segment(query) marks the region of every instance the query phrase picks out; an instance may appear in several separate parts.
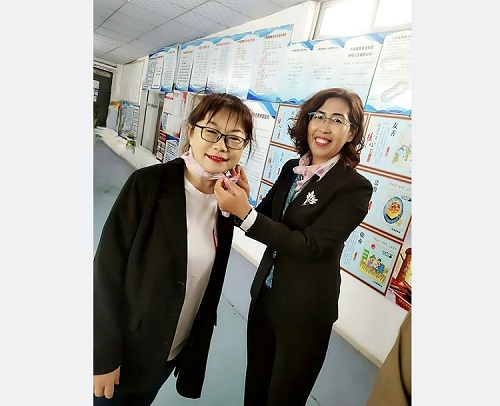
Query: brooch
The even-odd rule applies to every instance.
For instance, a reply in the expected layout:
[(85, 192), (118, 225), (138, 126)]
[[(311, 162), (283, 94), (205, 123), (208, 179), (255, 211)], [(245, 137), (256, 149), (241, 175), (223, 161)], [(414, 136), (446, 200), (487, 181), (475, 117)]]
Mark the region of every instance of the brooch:
[(302, 205), (302, 206), (307, 205), (312, 205), (316, 204), (318, 200), (315, 195), (314, 192), (315, 191), (308, 192), (306, 199)]

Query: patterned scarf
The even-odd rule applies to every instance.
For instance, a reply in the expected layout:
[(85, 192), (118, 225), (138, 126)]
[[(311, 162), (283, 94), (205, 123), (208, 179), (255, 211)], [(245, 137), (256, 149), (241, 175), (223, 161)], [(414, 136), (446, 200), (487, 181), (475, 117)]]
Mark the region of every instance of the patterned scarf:
[(326, 162), (320, 164), (312, 165), (308, 165), (312, 160), (312, 155), (310, 150), (306, 154), (301, 157), (299, 161), (299, 165), (293, 168), (293, 172), (302, 176), (302, 177), (297, 183), (296, 190), (296, 194), (315, 174), (319, 177), (318, 181), (337, 163), (340, 158), (340, 153), (336, 155), (330, 159)]
[[(196, 160), (193, 155), (190, 149), (180, 156), (184, 160), (186, 167), (191, 174), (197, 177), (209, 180), (216, 180), (220, 178), (224, 177), (228, 178), (231, 182), (236, 183), (239, 179), (239, 175), (232, 176), (228, 176), (228, 174), (220, 173), (212, 173), (205, 170)], [(229, 217), (229, 213), (222, 211), (222, 213), (225, 217)]]

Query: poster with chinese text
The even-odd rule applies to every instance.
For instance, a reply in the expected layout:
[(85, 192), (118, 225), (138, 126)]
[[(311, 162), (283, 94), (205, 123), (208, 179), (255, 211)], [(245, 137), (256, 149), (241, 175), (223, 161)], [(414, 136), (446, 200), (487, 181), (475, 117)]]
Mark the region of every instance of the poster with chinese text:
[(279, 84), (279, 78), (286, 69), (286, 59), (287, 49), (292, 34), (293, 24), (274, 28), (258, 30), (254, 32), (259, 38), (257, 49), (257, 56), (253, 73), (249, 86), (247, 98), (251, 100), (259, 100), (273, 102), (278, 101), (277, 95)]
[(295, 105), (279, 104), (279, 106), (276, 118), (271, 140), (272, 142), (289, 146), (295, 149), (295, 146), (292, 141), (288, 132), (289, 127), (293, 127), (296, 115), (297, 115), (299, 110), (299, 106)]
[(179, 65), (175, 82), (175, 90), (182, 91), (188, 91), (188, 87), (192, 71), (192, 67), (196, 50), (194, 41), (186, 43), (181, 46), (180, 55)]
[(349, 38), (345, 40), (341, 62), (339, 65), (339, 71), (335, 78), (338, 79), (327, 86), (330, 87), (341, 87), (356, 93), (360, 96), (364, 106), (366, 102), (376, 66), (380, 54), (385, 33), (380, 34), (374, 33)]
[(395, 265), (402, 244), (378, 234), (362, 226), (355, 229), (348, 238), (341, 256), (340, 264), (342, 269), (348, 272), (355, 277), (381, 293), (385, 294), (389, 284)]
[(151, 89), (155, 90), (159, 90), (160, 89), (160, 85), (163, 69), (163, 65), (165, 53), (164, 51), (159, 51), (157, 53), (154, 71), (151, 85)]
[(369, 204), (369, 210), (363, 222), (373, 227), (398, 239), (403, 240), (408, 230), (411, 221), (412, 205), (411, 183), (408, 181), (395, 179), (387, 177), (382, 174), (374, 173), (358, 169), (358, 172), (366, 178), (372, 183), (373, 189), (371, 200)]
[(154, 73), (156, 65), (156, 58), (157, 54), (156, 52), (149, 55), (148, 60), (145, 77), (143, 85), (143, 90), (150, 90), (151, 88)]
[(309, 61), (308, 74), (306, 79), (307, 89), (304, 93), (305, 99), (319, 91), (331, 87), (332, 83), (338, 82), (338, 77), (340, 69), (342, 65), (343, 55), (343, 49), (344, 43), (341, 38), (334, 39), (316, 40), (312, 41), (313, 47)]
[(213, 47), (213, 42), (209, 39), (202, 39), (204, 40), (199, 40), (194, 43), (195, 52), (194, 53), (192, 72), (189, 83), (189, 92), (199, 92), (205, 90), (209, 71), (209, 64)]
[(164, 161), (162, 162), (167, 162), (176, 158), (181, 155), (180, 154), (180, 139), (174, 136), (170, 135), (167, 134), (166, 144), (165, 148), (164, 157)]
[(361, 152), (360, 161), (360, 165), (377, 169), (384, 172), (398, 175), (410, 178), (411, 174), (412, 154), (411, 119), (406, 117), (393, 115), (369, 115), (365, 137), (365, 145)]
[(267, 153), (276, 116), (277, 103), (258, 101), (248, 101), (244, 101), (252, 111), (254, 126), (255, 141), (250, 157), (248, 145), (244, 150), (240, 162), (247, 175), (250, 187), (250, 192), (249, 201), (251, 205), (255, 206), (257, 201), (257, 195), (265, 163)]
[(390, 33), (386, 33), (379, 60), (374, 75), (365, 107), (365, 111), (374, 112), (406, 115), (411, 117), (412, 103), (412, 34), (411, 30), (406, 30)]
[(298, 153), (294, 150), (289, 149), (276, 145), (270, 144), (266, 159), (264, 170), (262, 177), (262, 179), (267, 181), (271, 183), (274, 183), (278, 177), (284, 164), (290, 159), (299, 158)]
[(257, 54), (257, 49), (259, 42), (259, 37), (253, 31), (233, 36), (233, 43), (231, 46), (235, 48), (231, 53), (233, 56), (230, 66), (228, 77), (228, 82), (226, 90), (227, 93), (238, 96), (242, 98), (247, 98), (249, 88), (251, 79), (254, 73)]
[(175, 74), (177, 65), (178, 45), (166, 47), (165, 46), (164, 51), (163, 66), (161, 79), (160, 84), (160, 91), (167, 93), (172, 93), (173, 89)]
[(138, 132), (138, 128), (140, 109), (140, 105), (134, 103), (126, 102), (122, 102), (120, 108), (121, 110), (119, 119), (118, 130), (118, 135), (126, 140), (126, 149), (131, 149), (129, 150), (135, 151), (136, 141)]
[(279, 75), (278, 97), (278, 101), (285, 103), (290, 103), (301, 104), (309, 93), (307, 79), (309, 64), (313, 46), (311, 41), (304, 41), (288, 44), (286, 55), (286, 67), (283, 74)]
[(174, 112), (174, 93), (172, 92), (167, 92), (166, 94), (165, 92), (163, 107), (163, 112), (169, 114), (173, 114)]
[(160, 129), (159, 134), (158, 132), (157, 146), (156, 155), (156, 159), (161, 162), (164, 162), (164, 157), (166, 142), (167, 134)]
[(231, 52), (234, 52), (235, 47), (231, 45), (235, 42), (231, 36), (222, 37), (213, 39), (213, 51), (210, 55), (209, 68), (209, 72), (207, 80), (207, 89), (215, 93), (224, 93), (228, 83), (228, 78), (230, 65), (230, 61), (232, 61), (232, 56)]

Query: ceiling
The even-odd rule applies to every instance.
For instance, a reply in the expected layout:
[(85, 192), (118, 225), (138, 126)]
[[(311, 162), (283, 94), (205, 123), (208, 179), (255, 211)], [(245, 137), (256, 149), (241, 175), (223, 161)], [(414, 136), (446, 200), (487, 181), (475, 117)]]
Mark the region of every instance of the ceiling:
[(93, 55), (95, 59), (116, 64), (125, 64), (148, 55), (166, 46), (184, 43), (209, 36), (259, 18), (265, 17), (306, 1), (294, 0), (158, 0), (93, 0)]

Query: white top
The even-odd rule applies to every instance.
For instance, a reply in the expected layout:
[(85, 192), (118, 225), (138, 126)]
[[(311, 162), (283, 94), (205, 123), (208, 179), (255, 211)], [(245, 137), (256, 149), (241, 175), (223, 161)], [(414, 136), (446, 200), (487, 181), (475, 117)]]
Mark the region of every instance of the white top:
[(194, 320), (208, 283), (215, 257), (217, 237), (215, 232), (216, 228), (217, 204), (214, 194), (207, 195), (197, 189), (185, 178), (187, 229), (188, 255), (187, 268), (186, 293), (168, 360), (172, 359), (178, 354), (185, 344), (188, 337)]

